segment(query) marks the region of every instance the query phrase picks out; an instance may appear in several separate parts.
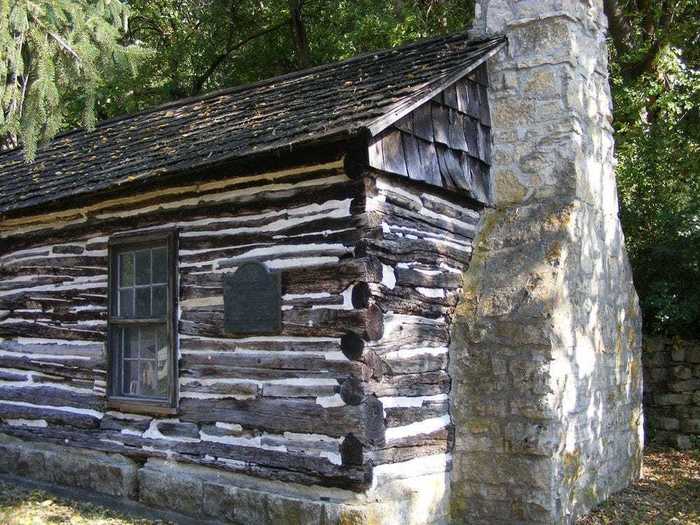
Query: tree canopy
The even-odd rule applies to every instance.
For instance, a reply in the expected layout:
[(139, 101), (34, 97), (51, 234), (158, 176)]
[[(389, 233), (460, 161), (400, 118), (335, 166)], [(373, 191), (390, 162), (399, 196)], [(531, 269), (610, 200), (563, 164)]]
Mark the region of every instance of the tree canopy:
[(617, 174), (621, 205), (621, 217), (643, 311), (646, 332), (700, 337), (700, 45), (700, 3), (696, 0), (604, 0), (610, 28), (612, 84), (615, 107), (614, 120), (618, 164)]
[(127, 70), (134, 70), (140, 47), (121, 42), (121, 33), (127, 25), (127, 10), (119, 0), (0, 0), (0, 136), (3, 148), (15, 147), (21, 140), (27, 157), (32, 158), (38, 143), (51, 139), (60, 129), (77, 124), (92, 128), (97, 120), (95, 109), (100, 88)]
[[(471, 24), (474, 0), (127, 0), (0, 0), (0, 135), (6, 147), (22, 142), (30, 159), (37, 144), (70, 127), (94, 125), (95, 120), (137, 111), (160, 103), (252, 81), (437, 34), (463, 30)], [(700, 138), (700, 0), (602, 0), (608, 16), (621, 215), (648, 332), (699, 336), (700, 332), (700, 163), (698, 153)]]

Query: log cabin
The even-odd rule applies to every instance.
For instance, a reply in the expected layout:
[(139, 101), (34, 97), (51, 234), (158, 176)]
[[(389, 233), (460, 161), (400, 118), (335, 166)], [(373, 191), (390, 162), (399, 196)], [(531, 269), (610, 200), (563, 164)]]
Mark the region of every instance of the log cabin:
[(323, 525), (567, 524), (640, 476), (643, 436), (640, 311), (618, 214), (603, 0), (475, 0), (474, 28), (467, 34), (445, 36), (158, 107), (57, 137), (28, 165), (19, 150), (0, 153), (0, 479), (73, 494), (183, 523)]
[[(454, 439), (449, 408), (450, 379), (448, 368), (451, 318), (483, 209), (491, 204), (489, 111), (485, 62), (505, 44), (503, 36), (474, 41), (461, 35), (439, 38), (166, 105), (99, 124), (94, 131), (75, 131), (58, 137), (27, 164), (19, 150), (0, 155), (0, 432), (1, 470), (57, 484), (90, 489), (203, 519), (269, 523), (300, 505), (319, 519), (308, 523), (339, 523), (380, 504), (411, 508), (417, 499), (440, 503), (432, 517), (446, 515), (441, 497)], [(416, 480), (427, 480), (424, 494), (405, 496)]]

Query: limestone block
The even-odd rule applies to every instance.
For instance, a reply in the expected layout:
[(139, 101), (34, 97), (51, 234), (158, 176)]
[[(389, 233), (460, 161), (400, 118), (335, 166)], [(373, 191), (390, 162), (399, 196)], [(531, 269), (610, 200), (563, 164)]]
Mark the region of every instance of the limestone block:
[(677, 430), (680, 428), (680, 424), (679, 420), (675, 418), (665, 417), (660, 417), (655, 419), (654, 420), (654, 424), (659, 428), (666, 430)]
[(12, 473), (16, 472), (20, 453), (19, 447), (15, 446), (11, 443), (2, 442), (4, 435), (0, 434), (0, 472), (13, 474)]
[(150, 506), (164, 508), (192, 516), (201, 516), (203, 512), (203, 485), (202, 480), (188, 472), (181, 464), (149, 459), (146, 465), (138, 471), (139, 489), (139, 500), (143, 503)]
[(700, 434), (700, 419), (687, 419), (681, 423), (681, 430), (686, 433), (691, 434)]
[(675, 366), (671, 368), (671, 375), (676, 379), (684, 380), (692, 378), (693, 374), (693, 370), (689, 366), (685, 366), (679, 365), (680, 366)]
[(650, 377), (653, 382), (662, 382), (666, 380), (669, 374), (669, 369), (665, 367), (658, 367), (650, 369)]
[(673, 438), (670, 444), (675, 448), (682, 450), (690, 450), (693, 446), (690, 436), (682, 434), (676, 434)]
[(671, 352), (664, 350), (656, 352), (650, 356), (645, 359), (646, 364), (650, 366), (665, 367), (670, 364), (671, 360)]
[[(646, 337), (644, 341), (643, 349), (645, 353), (652, 353), (663, 350), (665, 346), (665, 339), (658, 337)], [(649, 359), (649, 356), (645, 354), (645, 359)]]
[(686, 349), (682, 346), (677, 345), (679, 346), (674, 346), (671, 351), (671, 359), (674, 361), (685, 361), (685, 351)]
[(134, 497), (136, 493), (137, 479), (136, 480), (137, 465), (132, 461), (120, 455), (42, 443), (25, 442), (0, 434), (0, 471), (54, 484), (91, 490), (117, 497)]
[(694, 346), (696, 347), (690, 348), (687, 351), (687, 362), (692, 363), (700, 363), (700, 347)]
[(655, 403), (660, 406), (675, 405), (687, 405), (691, 399), (691, 395), (687, 393), (668, 393), (664, 394), (659, 394), (654, 396)]
[(543, 421), (538, 423), (530, 422), (511, 422), (506, 425), (505, 432), (505, 441), (510, 451), (514, 452), (525, 453), (542, 456), (551, 456), (557, 449), (559, 445), (561, 429), (561, 425), (554, 421)]
[(700, 390), (700, 379), (690, 379), (684, 381), (672, 382), (668, 384), (669, 389), (674, 392), (687, 392), (691, 391)]

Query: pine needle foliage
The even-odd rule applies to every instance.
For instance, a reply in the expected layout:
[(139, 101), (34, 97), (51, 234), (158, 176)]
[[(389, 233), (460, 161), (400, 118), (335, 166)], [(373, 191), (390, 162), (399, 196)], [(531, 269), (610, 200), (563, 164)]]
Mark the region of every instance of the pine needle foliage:
[(122, 35), (127, 30), (128, 12), (126, 5), (118, 0), (0, 0), (0, 149), (9, 149), (22, 145), (28, 162), (33, 159), (40, 144), (53, 138), (65, 125), (66, 114), (75, 114), (75, 105), (79, 106), (79, 124), (91, 130), (96, 124), (95, 104), (98, 90), (110, 79), (117, 78), (125, 73), (135, 74), (138, 64), (146, 52), (137, 45), (123, 44)]

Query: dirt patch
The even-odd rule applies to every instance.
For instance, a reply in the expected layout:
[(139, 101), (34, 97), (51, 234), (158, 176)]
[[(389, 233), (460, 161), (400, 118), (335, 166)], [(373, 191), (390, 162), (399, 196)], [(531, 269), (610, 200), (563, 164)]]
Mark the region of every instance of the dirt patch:
[(659, 525), (663, 524), (684, 525), (700, 525), (700, 451), (683, 452), (668, 450), (652, 450), (645, 451), (642, 479), (631, 487), (615, 495), (590, 514), (578, 520), (576, 525), (610, 525), (614, 524), (637, 525)]
[(32, 490), (22, 487), (0, 482), (0, 525), (153, 525), (166, 525), (170, 522), (131, 518), (109, 509), (88, 503), (80, 503), (62, 499), (38, 490)]

